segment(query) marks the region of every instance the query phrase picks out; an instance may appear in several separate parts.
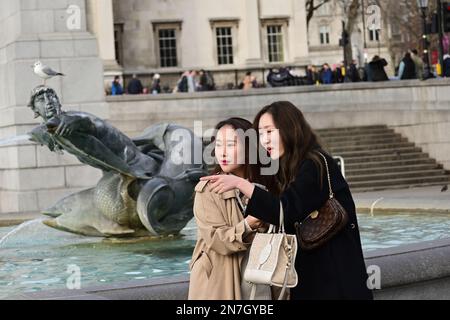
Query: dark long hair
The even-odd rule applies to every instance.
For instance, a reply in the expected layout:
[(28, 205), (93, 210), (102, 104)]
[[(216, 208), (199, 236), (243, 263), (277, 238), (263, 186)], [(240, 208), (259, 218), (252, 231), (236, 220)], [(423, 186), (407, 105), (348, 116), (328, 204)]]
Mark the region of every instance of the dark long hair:
[(308, 159), (313, 160), (319, 171), (320, 184), (321, 188), (325, 170), (323, 160), (317, 152), (323, 149), (319, 138), (306, 120), (302, 112), (290, 102), (284, 101), (279, 101), (265, 107), (256, 115), (254, 122), (254, 129), (258, 130), (260, 120), (263, 115), (267, 113), (272, 116), (275, 126), (279, 131), (280, 137), (284, 147), (284, 155), (279, 159), (280, 165), (277, 175), (273, 176), (274, 182), (269, 184), (269, 191), (279, 194), (286, 190), (290, 184), (294, 181), (298, 173), (299, 167), (303, 160)]
[[(250, 152), (255, 150), (259, 147), (258, 144), (250, 139), (245, 139), (245, 141), (241, 141), (245, 146), (245, 163), (243, 164), (244, 168), (244, 178), (245, 178), (252, 182), (259, 183), (265, 185), (265, 181), (260, 173), (260, 167), (259, 163), (250, 164)], [(241, 130), (245, 133), (249, 130), (253, 130), (253, 126), (251, 122), (245, 119), (237, 117), (235, 117), (219, 122), (215, 127), (215, 135), (211, 138), (211, 142), (214, 143), (216, 139), (217, 132), (224, 126), (229, 126), (236, 130)], [(216, 174), (223, 172), (219, 164), (217, 164), (211, 172), (211, 174)], [(255, 143), (255, 146), (250, 144)], [(216, 152), (213, 152), (214, 157)]]

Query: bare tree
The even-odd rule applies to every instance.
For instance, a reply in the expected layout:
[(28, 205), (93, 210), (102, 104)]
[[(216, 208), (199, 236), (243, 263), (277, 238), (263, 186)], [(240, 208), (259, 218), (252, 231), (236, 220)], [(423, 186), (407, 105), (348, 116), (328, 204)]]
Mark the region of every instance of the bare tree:
[(360, 0), (339, 0), (343, 13), (345, 25), (345, 31), (348, 35), (348, 42), (345, 46), (344, 53), (345, 51), (345, 60), (350, 63), (353, 59), (352, 45), (351, 36), (354, 30), (357, 23), (358, 16), (360, 7)]
[(309, 29), (309, 25), (310, 21), (313, 17), (316, 10), (317, 10), (325, 4), (331, 1), (329, 0), (306, 0), (306, 4), (307, 22), (307, 26)]
[[(374, 4), (380, 6), (384, 33), (383, 40), (390, 53), (391, 60), (398, 64), (406, 51), (410, 49), (419, 49), (423, 50), (423, 42), (422, 38), (423, 32), (423, 25), (422, 14), (415, 1), (405, 0), (398, 0), (394, 1), (388, 0), (373, 0)], [(428, 13), (436, 12), (436, 1), (429, 1)], [(437, 41), (432, 41), (432, 43), (437, 43)], [(431, 40), (434, 38), (432, 35)]]

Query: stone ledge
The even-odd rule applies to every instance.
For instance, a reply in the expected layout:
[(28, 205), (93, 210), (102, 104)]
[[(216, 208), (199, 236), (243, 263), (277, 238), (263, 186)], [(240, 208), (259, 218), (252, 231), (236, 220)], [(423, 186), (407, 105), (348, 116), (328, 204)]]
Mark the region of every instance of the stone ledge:
[(450, 86), (450, 79), (432, 79), (427, 81), (415, 80), (389, 81), (381, 82), (366, 82), (324, 85), (316, 86), (312, 85), (304, 86), (298, 86), (271, 88), (264, 88), (245, 91), (243, 90), (223, 90), (206, 92), (184, 93), (174, 93), (155, 95), (135, 95), (109, 96), (106, 98), (107, 102), (143, 101), (152, 100), (192, 99), (205, 98), (246, 96), (269, 95), (273, 94), (319, 92), (342, 91), (362, 90), (385, 89), (424, 87), (435, 87)]
[[(377, 250), (366, 253), (366, 266), (377, 265), (381, 267), (381, 290), (374, 291), (375, 299), (450, 299), (450, 267), (448, 261), (450, 254), (450, 238), (426, 242), (386, 249)], [(136, 281), (89, 288), (75, 291), (67, 290), (57, 290), (19, 295), (11, 298), (31, 300), (70, 300), (74, 299), (87, 300), (107, 299), (112, 300), (186, 300), (189, 286), (189, 276), (179, 276), (168, 278), (158, 278), (145, 281)], [(405, 273), (411, 276), (405, 277)]]
[(37, 212), (28, 212), (26, 213), (2, 213), (0, 216), (0, 227), (16, 226), (22, 223), (42, 217), (41, 213)]

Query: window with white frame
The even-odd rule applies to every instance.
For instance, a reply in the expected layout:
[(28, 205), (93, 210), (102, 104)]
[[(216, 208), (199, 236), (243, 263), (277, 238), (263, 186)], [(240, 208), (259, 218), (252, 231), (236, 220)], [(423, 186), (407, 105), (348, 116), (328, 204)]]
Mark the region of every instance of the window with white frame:
[(268, 58), (269, 62), (284, 62), (284, 51), (283, 28), (283, 24), (270, 24), (266, 26), (267, 34)]
[(320, 38), (320, 43), (321, 45), (325, 45), (330, 44), (330, 27), (328, 26), (322, 26), (319, 28)]
[(177, 33), (175, 28), (159, 28), (158, 31), (159, 50), (160, 66), (163, 67), (175, 67), (178, 65), (177, 54), (177, 42), (176, 33)]
[(152, 22), (154, 34), (153, 32), (155, 55), (157, 64), (162, 68), (178, 67), (180, 64), (180, 36), (182, 21), (154, 21)]
[(379, 31), (381, 30), (369, 30), (369, 40), (372, 41), (378, 41), (380, 40), (380, 36)]
[(233, 47), (233, 38), (232, 27), (228, 26), (222, 27), (216, 27), (216, 33), (217, 55), (218, 64), (221, 65), (234, 64)]

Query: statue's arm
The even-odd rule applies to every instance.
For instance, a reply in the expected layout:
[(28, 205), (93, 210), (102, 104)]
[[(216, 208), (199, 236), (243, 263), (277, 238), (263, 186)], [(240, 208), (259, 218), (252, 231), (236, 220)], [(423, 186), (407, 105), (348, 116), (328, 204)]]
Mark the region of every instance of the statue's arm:
[(46, 124), (50, 131), (56, 135), (63, 136), (69, 135), (73, 132), (82, 133), (92, 135), (96, 135), (97, 131), (95, 118), (89, 115), (79, 114), (73, 114), (67, 113), (55, 118), (51, 119)]
[(48, 127), (44, 124), (34, 128), (29, 134), (31, 138), (30, 137), (30, 141), (36, 142), (36, 143), (47, 146), (52, 152), (55, 151), (56, 145), (54, 140), (52, 136), (48, 133), (47, 128)]

